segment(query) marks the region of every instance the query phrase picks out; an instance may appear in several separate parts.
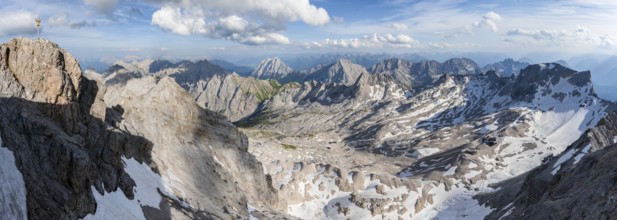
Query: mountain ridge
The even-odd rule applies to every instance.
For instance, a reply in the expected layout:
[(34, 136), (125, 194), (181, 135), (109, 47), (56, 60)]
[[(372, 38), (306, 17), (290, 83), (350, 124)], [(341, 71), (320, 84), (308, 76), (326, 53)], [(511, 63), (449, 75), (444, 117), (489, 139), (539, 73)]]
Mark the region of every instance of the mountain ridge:
[[(0, 209), (13, 217), (100, 218), (243, 219), (247, 218), (280, 219), (308, 218), (313, 219), (410, 219), (549, 218), (553, 216), (608, 217), (606, 201), (597, 196), (602, 191), (611, 190), (611, 176), (600, 176), (604, 172), (610, 172), (610, 158), (617, 133), (614, 124), (617, 104), (596, 97), (590, 71), (577, 71), (556, 63), (531, 64), (508, 77), (493, 69), (485, 71), (470, 59), (454, 58), (442, 63), (428, 60), (413, 62), (397, 59), (383, 60), (369, 69), (346, 59), (291, 74), (299, 81), (282, 84), (273, 79), (266, 80), (238, 75), (208, 61), (180, 61), (146, 60), (139, 62), (119, 62), (103, 75), (88, 69), (82, 74), (77, 61), (53, 43), (43, 40), (18, 39), (0, 46), (0, 122), (0, 157), (5, 158), (1, 173), (24, 182), (2, 182), (0, 197), (10, 202), (11, 206), (0, 205)], [(579, 209), (565, 210), (561, 204), (574, 205), (579, 198), (588, 201), (593, 212), (583, 212)], [(580, 180), (600, 190), (580, 192), (576, 186)], [(541, 214), (545, 208), (553, 212)]]

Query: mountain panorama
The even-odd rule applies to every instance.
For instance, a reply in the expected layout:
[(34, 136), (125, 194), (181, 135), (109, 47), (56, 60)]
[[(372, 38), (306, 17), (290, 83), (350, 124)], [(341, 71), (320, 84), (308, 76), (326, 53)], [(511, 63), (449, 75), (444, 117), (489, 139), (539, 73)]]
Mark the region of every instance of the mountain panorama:
[(617, 207), (614, 165), (617, 161), (617, 104), (597, 97), (591, 80), (592, 72), (571, 69), (558, 63), (531, 64), (510, 59), (482, 67), (468, 58), (452, 58), (444, 62), (390, 58), (376, 62), (369, 69), (346, 58), (296, 71), (276, 57), (263, 60), (252, 71), (239, 74), (206, 60), (172, 62), (164, 60), (118, 61), (104, 71), (82, 70), (80, 62), (67, 51), (47, 39), (14, 38), (0, 45), (0, 219), (610, 219), (617, 215)]

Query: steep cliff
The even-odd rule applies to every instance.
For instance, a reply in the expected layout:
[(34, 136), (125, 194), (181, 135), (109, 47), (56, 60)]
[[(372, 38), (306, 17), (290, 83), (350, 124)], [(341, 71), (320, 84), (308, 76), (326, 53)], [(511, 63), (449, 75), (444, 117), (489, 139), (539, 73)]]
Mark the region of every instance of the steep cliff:
[(92, 80), (83, 77), (77, 61), (68, 53), (47, 40), (18, 38), (0, 46), (0, 135), (2, 166), (0, 175), (18, 179), (8, 182), (2, 181), (0, 216), (21, 219), (148, 219), (214, 219), (249, 218), (249, 206), (266, 212), (277, 205), (277, 197), (259, 162), (248, 151), (248, 139), (221, 115), (198, 107), (191, 96), (170, 78), (149, 76), (128, 80), (124, 83), (105, 86), (100, 75), (91, 76)]

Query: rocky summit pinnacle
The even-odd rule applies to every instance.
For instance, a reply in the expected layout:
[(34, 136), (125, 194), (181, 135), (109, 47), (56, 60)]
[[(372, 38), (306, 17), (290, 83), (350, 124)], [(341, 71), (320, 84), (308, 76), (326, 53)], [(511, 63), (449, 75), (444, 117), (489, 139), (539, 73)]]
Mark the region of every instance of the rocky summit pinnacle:
[[(0, 47), (0, 66), (3, 70), (0, 79), (4, 82), (0, 89), (0, 93), (5, 96), (14, 95), (34, 101), (52, 104), (67, 104), (77, 100), (80, 92), (79, 83), (81, 79), (81, 70), (77, 61), (68, 53), (49, 41), (42, 39), (15, 38)], [(40, 71), (42, 74), (32, 74)]]
[(273, 58), (267, 58), (261, 61), (255, 68), (250, 75), (260, 79), (281, 79), (286, 77), (286, 76), (294, 71), (291, 67), (287, 66), (282, 60), (277, 57)]

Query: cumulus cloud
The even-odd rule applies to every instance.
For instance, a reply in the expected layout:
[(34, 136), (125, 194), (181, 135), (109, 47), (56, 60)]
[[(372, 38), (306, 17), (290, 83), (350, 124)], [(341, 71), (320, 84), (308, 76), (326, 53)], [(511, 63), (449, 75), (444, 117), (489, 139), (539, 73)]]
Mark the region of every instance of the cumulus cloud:
[(21, 34), (35, 34), (37, 31), (36, 27), (35, 20), (38, 16), (30, 12), (22, 11), (13, 12), (9, 11), (10, 12), (0, 12), (0, 36), (16, 35)]
[(61, 26), (67, 25), (69, 22), (69, 15), (67, 12), (63, 12), (63, 13), (58, 14), (51, 17), (47, 20), (48, 25), (52, 27)]
[(276, 30), (270, 29), (262, 25), (253, 24), (241, 17), (234, 15), (223, 17), (206, 22), (203, 16), (204, 12), (200, 9), (190, 10), (185, 10), (178, 8), (173, 8), (169, 6), (165, 6), (153, 14), (152, 19), (152, 24), (156, 25), (164, 29), (180, 35), (200, 35), (216, 39), (221, 39), (230, 40), (251, 45), (274, 44), (289, 44), (290, 40)]
[(616, 41), (614, 37), (608, 34), (596, 34), (589, 30), (588, 28), (580, 26), (577, 26), (577, 27), (572, 34), (573, 37), (579, 40), (588, 41), (603, 47), (612, 47), (616, 46)]
[(327, 47), (338, 48), (372, 48), (376, 49), (389, 48), (412, 48), (418, 46), (418, 41), (407, 35), (403, 34), (396, 35), (388, 34), (379, 34), (375, 33), (371, 35), (366, 35), (361, 38), (339, 39), (328, 39), (321, 41), (317, 41), (306, 43), (303, 45), (307, 48), (323, 48)]
[(206, 24), (199, 14), (194, 15), (190, 13), (183, 12), (180, 8), (174, 8), (166, 6), (155, 12), (152, 16), (152, 23), (164, 29), (180, 35), (201, 34), (206, 34), (205, 24)]
[(87, 5), (93, 6), (99, 12), (108, 14), (112, 12), (118, 2), (118, 0), (84, 0), (84, 3)]
[[(325, 25), (331, 20), (325, 9), (316, 7), (307, 0), (228, 0), (224, 1), (214, 0), (206, 0), (184, 1), (176, 0), (168, 2), (152, 15), (152, 24), (176, 34), (185, 35), (200, 35), (216, 39), (225, 39), (247, 44), (287, 44), (291, 41), (285, 36), (280, 33), (284, 32), (286, 23), (300, 21), (313, 26)], [(149, 2), (163, 3), (159, 0), (145, 0)]]
[(501, 21), (501, 17), (500, 15), (496, 13), (491, 11), (491, 12), (486, 13), (482, 16), (481, 20), (477, 21), (472, 24), (473, 27), (481, 28), (482, 27), (489, 27), (493, 32), (497, 32), (498, 30), (497, 23)]

